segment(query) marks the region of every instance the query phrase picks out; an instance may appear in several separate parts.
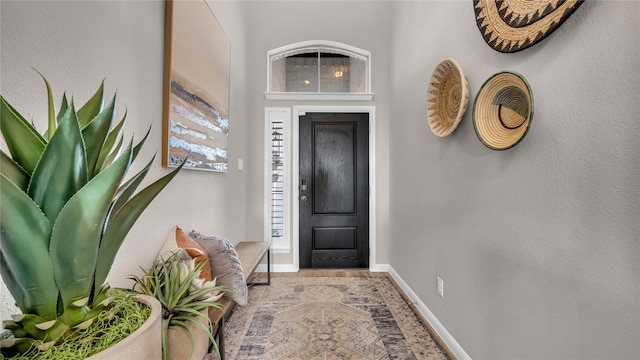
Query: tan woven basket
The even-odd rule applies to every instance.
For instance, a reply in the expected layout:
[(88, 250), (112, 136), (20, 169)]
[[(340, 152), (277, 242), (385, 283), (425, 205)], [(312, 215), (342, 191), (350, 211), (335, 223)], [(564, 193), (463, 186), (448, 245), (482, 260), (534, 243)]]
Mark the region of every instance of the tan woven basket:
[(541, 0), (537, 1), (525, 0), (511, 0), (507, 1), (487, 0), (473, 0), (477, 26), (487, 44), (495, 50), (506, 53), (512, 53), (525, 49), (538, 43), (562, 25), (583, 2), (585, 0), (568, 0), (564, 1), (552, 0)]
[(513, 147), (523, 139), (527, 132), (533, 117), (533, 97), (530, 87), (522, 75), (512, 72), (504, 71), (496, 74), (491, 77), (482, 85), (475, 99), (473, 110), (473, 122), (475, 131), (480, 141), (486, 146), (495, 150), (504, 150)]
[(426, 115), (427, 121), (432, 132), (439, 137), (444, 137), (449, 135), (456, 129), (466, 110), (468, 103), (469, 94), (468, 81), (459, 64), (453, 59), (448, 58), (441, 61), (434, 70), (428, 86), (426, 104)]

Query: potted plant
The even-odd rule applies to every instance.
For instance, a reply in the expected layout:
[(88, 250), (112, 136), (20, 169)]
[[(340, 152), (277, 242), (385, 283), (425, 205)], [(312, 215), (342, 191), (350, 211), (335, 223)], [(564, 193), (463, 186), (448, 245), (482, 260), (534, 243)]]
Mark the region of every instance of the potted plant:
[(77, 110), (64, 94), (57, 115), (54, 109), (51, 88), (43, 76), (48, 96), (48, 129), (43, 135), (0, 95), (0, 129), (10, 154), (0, 151), (0, 235), (0, 269), (3, 280), (22, 313), (3, 323), (13, 335), (0, 341), (1, 350), (22, 352), (35, 347), (43, 351), (70, 338), (80, 330), (91, 327), (98, 315), (112, 306), (106, 279), (117, 253), (127, 234), (146, 207), (179, 171), (180, 167), (141, 190), (137, 190), (153, 163), (153, 157), (142, 170), (125, 180), (127, 172), (139, 153), (149, 133), (138, 144), (122, 139), (126, 115), (115, 124), (116, 96), (104, 107), (104, 82), (86, 103)]
[[(142, 276), (131, 275), (130, 279), (134, 280), (133, 290), (157, 298), (162, 305), (162, 336), (163, 358), (179, 360), (196, 358), (202, 359), (208, 348), (209, 340), (218, 349), (217, 344), (211, 331), (212, 325), (208, 316), (209, 307), (221, 308), (219, 301), (225, 291), (230, 291), (231, 287), (223, 285), (217, 286), (216, 279), (206, 281), (199, 277), (204, 264), (188, 257), (185, 250), (174, 252), (166, 258), (159, 257), (149, 269), (145, 270)], [(185, 339), (190, 340), (186, 345)]]

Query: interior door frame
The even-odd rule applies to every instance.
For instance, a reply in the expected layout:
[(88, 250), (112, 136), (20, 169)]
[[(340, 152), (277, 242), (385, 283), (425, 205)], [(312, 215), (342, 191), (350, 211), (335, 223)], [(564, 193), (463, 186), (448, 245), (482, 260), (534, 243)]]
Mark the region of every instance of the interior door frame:
[(293, 203), (291, 217), (293, 226), (292, 231), (293, 263), (295, 268), (299, 270), (300, 262), (300, 249), (299, 222), (300, 218), (298, 202), (300, 196), (299, 185), (300, 181), (299, 172), (299, 130), (300, 116), (304, 116), (307, 113), (367, 113), (369, 118), (369, 247), (370, 251), (369, 256), (369, 269), (373, 270), (377, 267), (376, 258), (376, 224), (375, 220), (376, 208), (376, 153), (375, 138), (376, 131), (375, 122), (375, 106), (332, 106), (303, 105), (299, 106), (293, 106), (292, 137), (292, 181)]

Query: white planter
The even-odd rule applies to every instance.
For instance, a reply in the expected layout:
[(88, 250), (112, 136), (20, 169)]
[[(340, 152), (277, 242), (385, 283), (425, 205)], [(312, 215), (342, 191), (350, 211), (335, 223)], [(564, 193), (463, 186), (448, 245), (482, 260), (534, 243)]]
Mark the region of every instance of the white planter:
[(148, 305), (151, 309), (151, 313), (149, 319), (138, 329), (133, 333), (113, 346), (85, 359), (87, 360), (110, 360), (133, 359), (158, 360), (162, 360), (161, 321), (162, 307), (158, 300), (150, 296), (144, 295), (136, 295), (135, 298), (142, 303)]

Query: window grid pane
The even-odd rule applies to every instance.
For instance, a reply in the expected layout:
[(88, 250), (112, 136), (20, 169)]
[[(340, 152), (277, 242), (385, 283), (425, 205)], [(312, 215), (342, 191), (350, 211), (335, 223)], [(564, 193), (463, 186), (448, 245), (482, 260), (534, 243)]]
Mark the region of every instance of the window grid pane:
[(284, 237), (284, 182), (285, 178), (284, 165), (285, 160), (284, 155), (284, 123), (281, 121), (273, 121), (271, 124), (271, 149), (272, 155), (271, 170), (271, 237), (278, 238)]
[(268, 93), (337, 94), (364, 94), (370, 92), (369, 77), (369, 56), (368, 52), (362, 54), (338, 47), (310, 46), (308, 47), (298, 48), (276, 53), (270, 52), (268, 69), (269, 73)]

